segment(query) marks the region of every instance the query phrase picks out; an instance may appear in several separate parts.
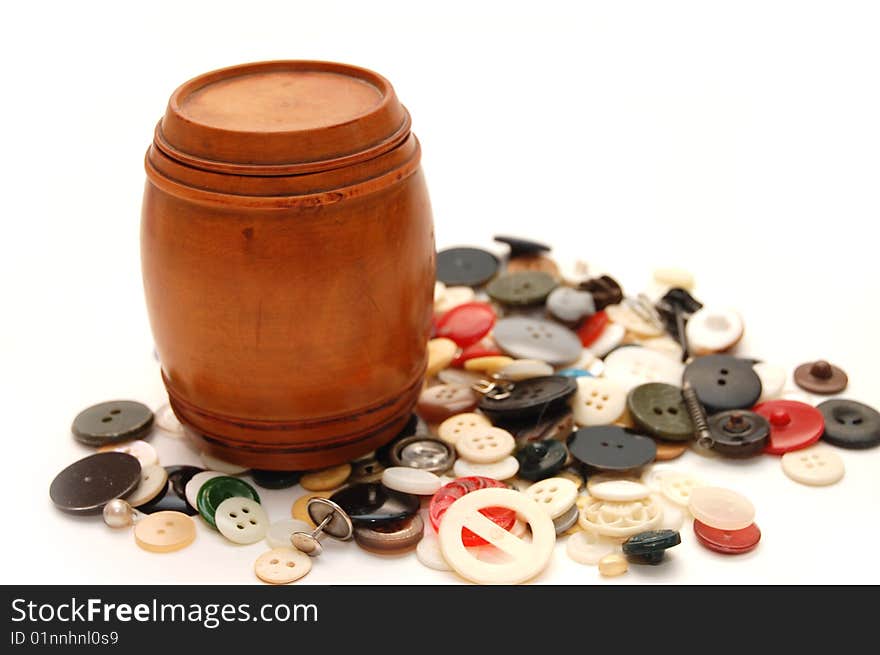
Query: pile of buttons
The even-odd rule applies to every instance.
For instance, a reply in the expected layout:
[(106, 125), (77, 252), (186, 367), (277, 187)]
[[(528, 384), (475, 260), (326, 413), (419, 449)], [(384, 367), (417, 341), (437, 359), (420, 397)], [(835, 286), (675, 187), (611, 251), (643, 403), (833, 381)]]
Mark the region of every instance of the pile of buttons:
[[(617, 281), (579, 261), (562, 267), (549, 256), (549, 246), (519, 238), (495, 237), (510, 249), (503, 258), (481, 248), (452, 248), (437, 253), (437, 279), (425, 385), (408, 425), (393, 442), (350, 463), (310, 472), (249, 471), (201, 453), (203, 466), (159, 466), (156, 450), (146, 440), (155, 428), (180, 437), (185, 431), (167, 405), (156, 412), (133, 401), (110, 401), (83, 410), (73, 422), (73, 438), (98, 451), (64, 469), (50, 485), (50, 498), (59, 509), (76, 514), (102, 513), (107, 526), (133, 529), (136, 545), (152, 552), (168, 552), (187, 547), (196, 537), (195, 515), (229, 542), (245, 545), (265, 541), (270, 549), (256, 557), (253, 573), (266, 583), (287, 584), (307, 575), (326, 538), (353, 542), (366, 551), (385, 554), (412, 551), (423, 565), (483, 584), (516, 584), (535, 578), (552, 560), (557, 539), (565, 537), (565, 555), (610, 577), (626, 573), (630, 564), (657, 566), (681, 539), (680, 528), (689, 520), (696, 542), (717, 554), (736, 555), (755, 550), (761, 538), (752, 503), (742, 495), (656, 461), (674, 460), (689, 449), (706, 456), (736, 459), (780, 455), (782, 472), (797, 483), (816, 486), (836, 484), (844, 476), (844, 460), (830, 447), (862, 449), (880, 445), (880, 414), (868, 405), (838, 397), (814, 405), (807, 394), (787, 386), (788, 373), (776, 365), (731, 354), (745, 332), (743, 320), (735, 310), (703, 304), (695, 297), (693, 276), (678, 269), (657, 270), (647, 292), (628, 296)], [(791, 378), (805, 392), (830, 395), (843, 392), (849, 380), (840, 368), (822, 360), (799, 365)], [(270, 521), (254, 485), (275, 494), (299, 485), (310, 493), (291, 498), (291, 517)]]

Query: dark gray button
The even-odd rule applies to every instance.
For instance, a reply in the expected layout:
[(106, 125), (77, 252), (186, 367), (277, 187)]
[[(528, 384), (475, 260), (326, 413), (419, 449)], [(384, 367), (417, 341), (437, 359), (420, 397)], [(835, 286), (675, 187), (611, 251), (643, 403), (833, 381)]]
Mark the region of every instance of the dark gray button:
[(817, 407), (824, 417), (825, 429), (822, 439), (838, 447), (853, 449), (865, 449), (880, 445), (880, 413), (872, 407), (859, 402), (843, 399), (831, 399), (821, 403)]
[(482, 397), (479, 403), (479, 409), (488, 416), (493, 423), (497, 422), (505, 424), (512, 422), (520, 422), (534, 417), (551, 415), (563, 410), (568, 400), (577, 390), (576, 380), (561, 376), (543, 376), (515, 382), (508, 395), (503, 394), (497, 397), (490, 393)]
[(617, 426), (596, 426), (581, 428), (572, 435), (568, 445), (570, 454), (583, 464), (600, 471), (622, 471), (639, 468), (653, 461), (656, 455), (656, 444), (652, 439)]
[(753, 456), (762, 453), (769, 439), (770, 433), (770, 425), (766, 418), (753, 412), (742, 410), (730, 410), (710, 416), (708, 422), (711, 437), (713, 441), (712, 449), (722, 455), (733, 458), (741, 458)]
[(633, 536), (623, 543), (622, 549), (629, 559), (637, 563), (652, 564), (659, 564), (663, 559), (666, 550), (681, 543), (680, 535), (678, 531), (665, 529), (642, 532)]
[(544, 252), (548, 252), (552, 249), (545, 244), (521, 238), (501, 235), (496, 235), (493, 239), (497, 242), (507, 244), (510, 248), (510, 258), (514, 257), (540, 254)]
[(58, 474), (50, 485), (49, 494), (54, 505), (65, 512), (87, 514), (100, 512), (105, 504), (116, 498), (124, 498), (136, 488), (140, 481), (141, 466), (137, 459), (129, 454), (117, 452), (102, 452), (84, 458), (70, 465)]
[(558, 284), (555, 278), (548, 273), (541, 271), (520, 271), (503, 274), (491, 282), (486, 290), (490, 297), (500, 303), (512, 306), (524, 306), (542, 303)]
[(725, 355), (709, 355), (695, 358), (685, 369), (683, 378), (690, 383), (707, 412), (711, 413), (734, 409), (751, 409), (760, 397), (762, 388), (760, 379), (754, 370), (752, 361)]
[(476, 248), (461, 247), (446, 249), (438, 252), (436, 258), (436, 278), (447, 285), (480, 286), (486, 283), (496, 274), (499, 264), (498, 259), (490, 252)]
[(498, 321), (493, 332), (493, 337), (500, 348), (510, 356), (521, 359), (534, 359), (542, 361), (553, 366), (561, 366), (574, 362), (581, 356), (583, 348), (579, 338), (573, 331), (555, 322), (525, 317), (509, 317)]
[(553, 520), (555, 530), (557, 535), (560, 535), (570, 528), (578, 521), (579, 513), (579, 509), (576, 504), (575, 504), (560, 516), (554, 519)]
[(73, 436), (78, 441), (90, 446), (98, 446), (141, 438), (151, 431), (154, 418), (151, 410), (143, 404), (133, 401), (120, 400), (101, 403), (83, 410), (74, 420), (72, 427)]
[(361, 483), (346, 487), (335, 493), (330, 497), (330, 501), (338, 505), (342, 509), (355, 525), (376, 525), (405, 519), (416, 514), (421, 506), (418, 496), (391, 490), (378, 483)]
[(561, 442), (553, 440), (533, 442), (527, 444), (517, 452), (515, 456), (520, 465), (518, 476), (523, 479), (531, 481), (537, 481), (552, 477), (564, 468), (568, 457), (568, 452), (565, 445)]
[(168, 475), (168, 481), (165, 490), (146, 504), (138, 506), (138, 510), (147, 515), (161, 511), (178, 511), (193, 516), (198, 514), (198, 510), (190, 505), (186, 498), (185, 491), (186, 484), (194, 475), (205, 470), (198, 467), (186, 465), (174, 465), (164, 467)]

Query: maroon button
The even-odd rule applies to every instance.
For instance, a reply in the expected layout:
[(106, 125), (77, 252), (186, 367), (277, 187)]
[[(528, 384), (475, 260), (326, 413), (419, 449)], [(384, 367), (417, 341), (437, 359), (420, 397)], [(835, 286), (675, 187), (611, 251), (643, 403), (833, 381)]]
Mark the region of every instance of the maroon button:
[(755, 406), (753, 411), (767, 419), (770, 425), (770, 436), (764, 452), (777, 455), (781, 455), (787, 452), (804, 448), (818, 441), (824, 431), (824, 418), (821, 412), (813, 406), (802, 402), (790, 400), (770, 400)]
[(465, 348), (461, 349), (456, 357), (452, 362), (452, 366), (458, 367), (462, 367), (466, 361), (480, 357), (497, 356), (505, 355), (498, 347), (494, 340), (491, 336), (487, 336), (479, 341)]
[(436, 336), (451, 339), (461, 348), (465, 348), (480, 341), (494, 326), (496, 318), (495, 312), (488, 303), (472, 302), (460, 305), (451, 309), (442, 315), (436, 322), (435, 327)]
[(761, 532), (757, 525), (753, 523), (744, 529), (738, 530), (722, 530), (711, 527), (695, 519), (693, 524), (693, 528), (698, 541), (705, 547), (716, 552), (726, 554), (741, 554), (753, 550), (758, 544), (761, 538)]
[(577, 332), (583, 346), (586, 348), (593, 344), (603, 332), (609, 322), (609, 319), (605, 311), (598, 311), (587, 319), (579, 328)]
[(475, 392), (468, 387), (451, 384), (442, 384), (425, 389), (420, 395), (416, 408), (417, 414), (428, 423), (439, 423), (453, 415), (470, 411), (475, 408), (479, 400)]

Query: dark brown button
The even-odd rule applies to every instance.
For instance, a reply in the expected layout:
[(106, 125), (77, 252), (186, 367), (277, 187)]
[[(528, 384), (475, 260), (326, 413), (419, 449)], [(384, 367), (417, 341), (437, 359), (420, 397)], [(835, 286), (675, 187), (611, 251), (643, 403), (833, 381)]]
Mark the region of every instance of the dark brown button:
[(480, 410), (494, 422), (505, 423), (517, 422), (562, 411), (566, 406), (568, 400), (577, 390), (576, 380), (560, 376), (544, 376), (520, 381), (515, 383), (507, 396), (502, 395), (495, 398), (491, 393), (484, 396), (479, 403)]
[(753, 456), (762, 453), (770, 436), (770, 426), (766, 418), (753, 412), (741, 410), (732, 410), (719, 413), (709, 417), (709, 427), (713, 442), (712, 449), (722, 455), (733, 458), (741, 458)]
[(426, 389), (420, 394), (416, 409), (417, 413), (428, 423), (439, 423), (453, 415), (470, 411), (476, 407), (480, 399), (473, 390), (465, 386), (448, 384), (441, 384)]
[(627, 407), (634, 424), (650, 436), (671, 441), (688, 441), (694, 437), (694, 427), (684, 402), (680, 387), (663, 383), (647, 383), (634, 388), (627, 397)]
[(367, 550), (384, 553), (391, 552), (398, 552), (414, 548), (422, 538), (424, 530), (424, 522), (418, 513), (411, 517), (397, 521), (372, 526), (366, 525), (360, 525), (354, 528), (354, 538), (357, 544)]
[(817, 361), (803, 364), (797, 367), (794, 373), (794, 382), (807, 391), (818, 394), (832, 394), (841, 392), (847, 387), (848, 377), (844, 371), (824, 360)]
[(87, 445), (96, 447), (119, 442), (138, 439), (149, 433), (152, 427), (154, 418), (152, 411), (140, 402), (121, 400), (101, 403), (90, 407), (79, 413), (72, 423), (72, 433), (76, 440)]
[(600, 311), (610, 305), (616, 305), (623, 301), (623, 293), (622, 288), (616, 280), (604, 274), (603, 276), (589, 279), (578, 286), (582, 290), (589, 291), (593, 297), (596, 311)]
[(141, 465), (137, 459), (129, 454), (111, 451), (91, 455), (72, 464), (60, 472), (51, 483), (49, 493), (52, 502), (61, 510), (72, 513), (88, 514), (100, 512), (105, 504), (116, 498), (123, 498), (132, 492), (140, 482)]
[(554, 413), (548, 416), (541, 416), (535, 419), (510, 423), (499, 423), (498, 427), (502, 427), (510, 432), (521, 446), (528, 442), (540, 441), (552, 439), (565, 443), (575, 428), (572, 411), (564, 411), (562, 414)]

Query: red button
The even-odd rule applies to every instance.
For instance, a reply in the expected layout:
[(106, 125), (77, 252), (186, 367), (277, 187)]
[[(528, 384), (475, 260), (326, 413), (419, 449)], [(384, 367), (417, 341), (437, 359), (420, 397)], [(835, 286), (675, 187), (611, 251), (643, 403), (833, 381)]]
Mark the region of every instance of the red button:
[(787, 452), (804, 448), (818, 441), (824, 432), (824, 418), (821, 412), (813, 406), (802, 402), (790, 400), (771, 400), (760, 404), (754, 407), (753, 411), (765, 417), (770, 422), (770, 436), (764, 452), (777, 455), (781, 455)]
[(461, 350), (452, 363), (452, 366), (461, 367), (466, 361), (480, 357), (495, 356), (505, 355), (498, 347), (494, 340), (490, 337), (485, 337), (480, 341)]
[(577, 333), (580, 338), (581, 342), (584, 347), (588, 347), (596, 341), (607, 326), (609, 319), (604, 310), (596, 313), (591, 316), (578, 328)]
[(488, 303), (472, 302), (460, 305), (451, 309), (436, 320), (436, 336), (448, 338), (455, 342), (459, 347), (465, 348), (480, 341), (483, 337), (487, 335), (494, 325), (496, 320), (495, 312)]
[[(504, 483), (496, 480), (478, 476), (472, 476), (457, 479), (440, 488), (431, 499), (429, 506), (429, 518), (434, 529), (438, 532), (442, 517), (451, 504), (468, 493), (479, 489), (492, 488), (507, 488)], [(510, 530), (516, 522), (516, 512), (506, 508), (491, 507), (480, 510), (482, 514), (501, 527), (506, 530)], [(488, 545), (486, 541), (466, 528), (462, 528), (462, 542), (464, 546), (469, 547)]]
[(739, 554), (749, 552), (756, 547), (761, 538), (761, 532), (757, 525), (753, 523), (744, 529), (732, 531), (713, 528), (695, 519), (693, 527), (696, 536), (701, 545), (713, 551), (725, 554)]

